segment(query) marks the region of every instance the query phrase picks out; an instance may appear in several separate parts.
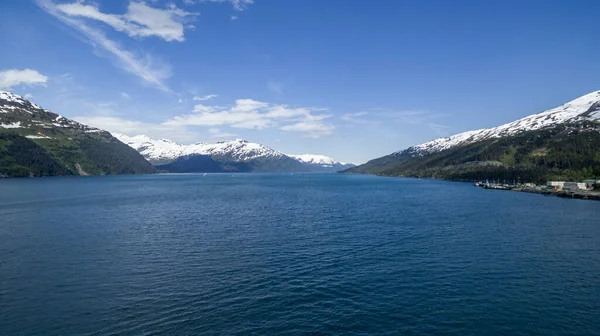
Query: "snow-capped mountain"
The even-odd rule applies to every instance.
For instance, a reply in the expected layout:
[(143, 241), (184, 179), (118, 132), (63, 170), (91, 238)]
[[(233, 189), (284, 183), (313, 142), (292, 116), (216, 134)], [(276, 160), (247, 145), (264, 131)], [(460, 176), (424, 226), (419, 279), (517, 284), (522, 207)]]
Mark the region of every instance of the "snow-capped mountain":
[(318, 155), (306, 154), (298, 155), (288, 154), (288, 156), (289, 156), (296, 159), (301, 162), (309, 164), (326, 165), (340, 164), (342, 163), (336, 161), (329, 157), (322, 155)]
[[(60, 115), (43, 108), (31, 102), (27, 99), (19, 95), (10, 92), (0, 91), (0, 128), (10, 129), (9, 128), (15, 129), (19, 128), (26, 129), (35, 129), (39, 128), (44, 129), (58, 128), (73, 129), (90, 133), (99, 132), (103, 132), (102, 130), (79, 123), (73, 120), (68, 119)], [(42, 135), (35, 134), (27, 137), (35, 137)]]
[[(207, 156), (219, 162), (236, 163), (250, 163), (251, 167), (243, 168), (254, 171), (333, 171), (351, 167), (354, 165), (339, 162), (327, 156), (307, 154), (303, 155), (288, 155), (270, 148), (264, 145), (239, 139), (214, 143), (197, 143), (189, 145), (178, 144), (172, 141), (164, 139), (153, 139), (144, 135), (132, 136), (121, 134), (114, 134), (119, 140), (140, 152), (145, 158), (153, 164), (159, 166), (170, 164), (180, 158), (194, 156)], [(206, 164), (206, 160), (193, 160)]]
[(501, 179), (542, 183), (550, 179), (565, 180), (580, 180), (597, 176), (600, 171), (600, 158), (597, 153), (600, 146), (600, 90), (583, 96), (565, 104), (497, 127), (464, 132), (447, 138), (441, 138), (375, 159), (357, 167), (345, 171), (353, 173), (417, 177), (430, 177), (465, 181)]
[(355, 166), (354, 164), (337, 161), (327, 156), (321, 155), (307, 154), (297, 155), (289, 154), (287, 155), (295, 159), (304, 164), (309, 165), (315, 167), (320, 167), (326, 169), (330, 169), (337, 170), (349, 168)]
[(395, 154), (410, 153), (417, 155), (423, 155), (441, 151), (457, 146), (492, 138), (497, 138), (514, 135), (523, 132), (537, 130), (554, 126), (558, 124), (586, 121), (600, 121), (600, 91), (596, 91), (585, 95), (563, 105), (496, 127), (463, 132), (446, 138), (440, 138), (396, 152)]
[(201, 142), (189, 145), (178, 144), (169, 140), (163, 139), (155, 140), (144, 135), (140, 135), (131, 137), (123, 134), (114, 134), (119, 140), (140, 152), (147, 160), (154, 164), (164, 164), (172, 161), (179, 157), (193, 155), (207, 155), (216, 158), (221, 158), (236, 162), (245, 162), (261, 158), (281, 158), (286, 155), (261, 144), (249, 142), (245, 140), (239, 139), (214, 143), (205, 143)]
[(0, 177), (29, 176), (78, 175), (152, 173), (156, 170), (138, 153), (116, 139), (108, 132), (76, 122), (41, 107), (14, 93), (0, 91), (0, 148)]

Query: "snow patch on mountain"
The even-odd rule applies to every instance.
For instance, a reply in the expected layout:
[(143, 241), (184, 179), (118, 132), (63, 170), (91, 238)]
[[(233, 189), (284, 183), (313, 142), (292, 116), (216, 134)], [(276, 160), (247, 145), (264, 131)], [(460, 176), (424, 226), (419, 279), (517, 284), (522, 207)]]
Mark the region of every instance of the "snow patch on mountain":
[(15, 128), (21, 128), (23, 127), (20, 122), (16, 122), (14, 123), (4, 124), (0, 123), (0, 127), (3, 128), (8, 128), (6, 129)]
[[(52, 112), (33, 103), (21, 96), (10, 92), (0, 91), (0, 125), (3, 128), (27, 128), (37, 126), (41, 126), (47, 128), (59, 127), (76, 129), (91, 132), (104, 132), (102, 130), (82, 124)], [(8, 118), (13, 119), (17, 118), (18, 122), (6, 125), (2, 118)]]
[[(6, 108), (9, 109), (14, 108), (14, 104), (33, 107), (35, 109), (43, 110), (41, 107), (31, 102), (25, 98), (19, 95), (9, 92), (4, 91), (0, 91), (0, 109)], [(32, 113), (30, 110), (26, 112)]]
[(163, 164), (172, 161), (178, 157), (192, 155), (196, 154), (201, 155), (209, 155), (215, 157), (227, 157), (236, 162), (244, 162), (260, 158), (280, 158), (286, 155), (261, 144), (249, 142), (245, 140), (239, 139), (214, 143), (207, 143), (201, 142), (189, 145), (182, 145), (166, 139), (153, 139), (144, 135), (131, 136), (115, 133), (114, 136), (121, 141), (140, 152), (146, 159), (153, 163), (159, 163)]
[(129, 136), (123, 134), (113, 133), (115, 137), (124, 143), (135, 149), (144, 156), (147, 160), (156, 165), (169, 163), (182, 156), (195, 155), (208, 155), (214, 158), (237, 162), (247, 162), (252, 160), (265, 158), (272, 159), (293, 159), (305, 165), (326, 168), (330, 168), (340, 166), (353, 165), (337, 161), (329, 157), (322, 155), (307, 154), (301, 155), (289, 155), (272, 149), (264, 145), (239, 139), (214, 143), (207, 143), (201, 142), (188, 145), (182, 145), (166, 139), (153, 139), (145, 135)]
[(396, 152), (395, 154), (409, 153), (419, 155), (423, 155), (441, 151), (454, 147), (493, 138), (497, 138), (515, 135), (527, 131), (537, 130), (564, 123), (586, 121), (600, 121), (600, 91), (596, 91), (578, 98), (561, 106), (508, 123), (497, 127), (464, 132), (448, 137), (440, 138)]
[(311, 154), (306, 154), (298, 155), (288, 154), (288, 156), (293, 158), (303, 163), (313, 165), (319, 165), (325, 167), (331, 167), (335, 165), (348, 165), (348, 163), (342, 162), (337, 161), (328, 156)]

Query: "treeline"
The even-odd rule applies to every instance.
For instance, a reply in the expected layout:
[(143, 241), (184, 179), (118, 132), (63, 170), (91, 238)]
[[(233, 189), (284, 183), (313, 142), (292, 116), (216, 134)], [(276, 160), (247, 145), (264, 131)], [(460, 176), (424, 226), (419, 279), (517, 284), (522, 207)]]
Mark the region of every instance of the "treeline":
[(97, 138), (87, 137), (77, 141), (80, 147), (84, 152), (87, 158), (95, 164), (99, 170), (106, 174), (151, 174), (156, 172), (156, 169), (135, 150), (113, 138)]
[(577, 124), (565, 124), (549, 129), (525, 132), (514, 136), (486, 140), (423, 156), (408, 152), (374, 160), (361, 167), (348, 172), (371, 173), (382, 175), (432, 177), (460, 180), (481, 180), (490, 179), (526, 182), (543, 182), (550, 179), (578, 181), (588, 178), (600, 177), (600, 124), (592, 122), (585, 122)]
[(43, 176), (71, 175), (72, 173), (69, 169), (60, 164), (59, 162), (46, 152), (46, 150), (29, 139), (15, 134), (0, 134), (0, 175), (12, 177)]
[(156, 169), (135, 150), (111, 137), (97, 136), (98, 137), (84, 136), (74, 140), (66, 141), (62, 139), (44, 140), (41, 145), (21, 135), (14, 133), (0, 133), (0, 176), (8, 177), (49, 176), (74, 175), (78, 174), (75, 164), (80, 164), (87, 173), (92, 174), (148, 174), (155, 173)]

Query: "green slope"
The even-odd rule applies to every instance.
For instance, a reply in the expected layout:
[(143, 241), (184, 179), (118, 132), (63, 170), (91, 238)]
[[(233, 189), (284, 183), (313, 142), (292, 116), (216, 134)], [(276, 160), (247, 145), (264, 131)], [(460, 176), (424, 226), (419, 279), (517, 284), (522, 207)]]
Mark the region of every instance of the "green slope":
[(110, 133), (84, 125), (60, 116), (31, 103), (22, 97), (6, 93), (0, 93), (0, 175), (6, 177), (37, 176), (76, 175), (131, 174), (146, 174), (155, 172), (155, 168), (142, 157), (138, 152), (114, 138)]
[(394, 154), (373, 160), (365, 164), (345, 171), (344, 172), (374, 174), (392, 176), (429, 177), (459, 180), (468, 180), (497, 179), (510, 181), (515, 180), (523, 182), (543, 182), (549, 179), (576, 180), (600, 176), (600, 124), (588, 121), (575, 124), (561, 124), (551, 128), (526, 132), (513, 136), (486, 140), (452, 148), (431, 154), (421, 156), (409, 153)]

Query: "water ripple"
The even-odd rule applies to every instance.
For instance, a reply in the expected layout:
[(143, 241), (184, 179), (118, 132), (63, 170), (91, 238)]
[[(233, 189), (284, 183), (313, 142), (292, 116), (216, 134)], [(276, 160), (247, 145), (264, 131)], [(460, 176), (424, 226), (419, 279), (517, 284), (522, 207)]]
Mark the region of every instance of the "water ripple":
[(77, 179), (10, 180), (0, 185), (0, 256), (0, 334), (87, 335), (292, 335), (317, 334), (366, 335), (600, 335), (600, 227), (591, 218), (600, 218), (600, 209), (596, 203), (540, 197), (535, 195), (483, 191), (462, 183), (338, 175), (284, 175), (250, 174), (237, 177), (182, 175)]

